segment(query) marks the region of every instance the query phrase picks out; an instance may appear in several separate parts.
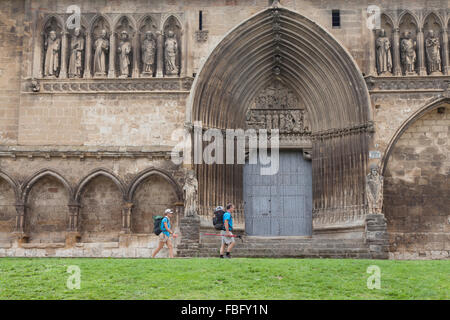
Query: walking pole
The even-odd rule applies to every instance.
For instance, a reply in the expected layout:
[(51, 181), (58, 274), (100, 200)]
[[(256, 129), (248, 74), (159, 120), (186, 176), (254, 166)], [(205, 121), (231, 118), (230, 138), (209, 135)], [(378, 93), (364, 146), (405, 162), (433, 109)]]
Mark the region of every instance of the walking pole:
[(204, 235), (217, 236), (221, 236), (219, 237), (223, 236), (230, 237), (234, 237), (239, 238), (243, 243), (243, 239), (241, 235), (225, 235), (210, 233), (204, 233)]

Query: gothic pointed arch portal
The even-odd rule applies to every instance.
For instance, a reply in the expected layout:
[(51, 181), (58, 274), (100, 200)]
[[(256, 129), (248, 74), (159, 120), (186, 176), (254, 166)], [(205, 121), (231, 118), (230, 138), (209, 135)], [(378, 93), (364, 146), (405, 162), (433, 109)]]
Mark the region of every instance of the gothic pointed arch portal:
[[(314, 22), (291, 10), (281, 7), (271, 7), (252, 16), (230, 31), (210, 54), (194, 82), (187, 108), (187, 123), (201, 121), (203, 128), (233, 129), (246, 128), (246, 116), (252, 102), (261, 91), (275, 81), (280, 81), (293, 91), (308, 115), (310, 133), (308, 137), (312, 151), (313, 224), (315, 229), (334, 227), (362, 220), (365, 213), (365, 180), (368, 149), (373, 129), (369, 96), (363, 77), (355, 62), (345, 48), (329, 33)], [(200, 215), (210, 213), (215, 205), (233, 202), (242, 209), (242, 165), (195, 165), (199, 184)]]

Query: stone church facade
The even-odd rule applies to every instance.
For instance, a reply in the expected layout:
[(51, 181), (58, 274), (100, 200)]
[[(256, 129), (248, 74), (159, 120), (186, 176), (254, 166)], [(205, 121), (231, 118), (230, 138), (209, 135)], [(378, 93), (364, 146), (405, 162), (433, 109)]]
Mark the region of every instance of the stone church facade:
[[(379, 1), (376, 7), (367, 1), (254, 0), (74, 1), (0, 0), (0, 256), (149, 257), (158, 239), (153, 233), (153, 218), (169, 207), (176, 210), (175, 226), (181, 237), (175, 242), (178, 256), (216, 256), (217, 239), (203, 235), (212, 229), (211, 219), (214, 206), (235, 203), (235, 231), (243, 236), (235, 251), (242, 256), (342, 257), (408, 259), (449, 259), (450, 247), (450, 67), (449, 49), (450, 12), (447, 0)], [(211, 164), (173, 161), (173, 151), (183, 137), (191, 137), (195, 130), (225, 133), (227, 129), (279, 129), (280, 172), (272, 178), (259, 178), (250, 164)], [(194, 148), (186, 148), (183, 157), (192, 161)], [(195, 190), (195, 201), (184, 190)], [(196, 179), (185, 180), (192, 171)]]

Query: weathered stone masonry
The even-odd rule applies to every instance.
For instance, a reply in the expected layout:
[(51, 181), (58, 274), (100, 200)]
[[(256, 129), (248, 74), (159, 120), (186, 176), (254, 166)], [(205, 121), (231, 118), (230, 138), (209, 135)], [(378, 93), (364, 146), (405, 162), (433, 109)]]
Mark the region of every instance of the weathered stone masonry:
[[(442, 259), (450, 256), (449, 166), (450, 67), (449, 49), (450, 15), (448, 0), (380, 1), (380, 26), (373, 31), (366, 27), (366, 1), (282, 1), (274, 8), (269, 0), (241, 1), (162, 1), (79, 1), (81, 16), (79, 31), (67, 27), (69, 0), (5, 0), (0, 2), (0, 256), (56, 256), (149, 257), (157, 239), (152, 233), (152, 215), (160, 215), (167, 206), (177, 210), (175, 225), (182, 235), (177, 241), (178, 256), (215, 256), (216, 241), (200, 235), (209, 228), (213, 206), (232, 201), (237, 205), (236, 223), (246, 242), (240, 243), (242, 256), (268, 256)], [(260, 249), (251, 237), (245, 239), (245, 216), (242, 192), (242, 165), (175, 165), (171, 160), (171, 151), (181, 136), (193, 129), (193, 121), (202, 121), (205, 128), (281, 128), (281, 148), (301, 150), (312, 161), (313, 235), (308, 239), (281, 238), (260, 240), (267, 249)], [(187, 169), (195, 170), (198, 181), (198, 217), (183, 217), (183, 190)], [(371, 169), (376, 168), (383, 179), (383, 206), (376, 215), (369, 205), (365, 186)], [(331, 27), (331, 10), (340, 9), (341, 27)], [(199, 10), (202, 10), (202, 30), (199, 30)], [(284, 96), (290, 97), (288, 103), (280, 102)]]

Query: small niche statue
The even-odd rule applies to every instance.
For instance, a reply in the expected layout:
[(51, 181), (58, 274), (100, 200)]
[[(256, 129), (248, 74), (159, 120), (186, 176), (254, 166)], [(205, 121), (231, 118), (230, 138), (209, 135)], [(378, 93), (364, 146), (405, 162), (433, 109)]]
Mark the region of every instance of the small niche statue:
[(82, 64), (84, 48), (84, 40), (79, 27), (74, 30), (74, 35), (72, 38), (70, 46), (70, 51), (69, 68), (68, 73), (69, 71), (69, 78), (82, 78), (82, 71), (83, 67)]
[(414, 75), (416, 74), (415, 69), (416, 57), (416, 42), (412, 38), (411, 32), (405, 32), (404, 37), (401, 41), (401, 43), (402, 63), (405, 71), (405, 75)]
[(426, 47), (426, 52), (427, 60), (428, 64), (429, 74), (433, 75), (437, 75), (441, 74), (441, 64), (440, 47), (441, 49), (439, 38), (435, 36), (434, 30), (430, 30), (427, 38), (425, 43)]
[(165, 43), (164, 58), (165, 56), (165, 74), (168, 76), (174, 76), (178, 75), (179, 71), (179, 67), (177, 64), (178, 50), (178, 45), (177, 40), (173, 31), (169, 30), (167, 33), (167, 37)]
[(366, 193), (368, 204), (368, 214), (378, 214), (382, 213), (383, 197), (383, 176), (380, 175), (378, 167), (371, 167), (370, 172), (366, 178)]
[(145, 38), (142, 44), (141, 50), (142, 52), (143, 76), (152, 76), (154, 72), (154, 68), (156, 48), (156, 42), (153, 34), (150, 30), (145, 33)]
[(185, 216), (197, 216), (198, 192), (198, 182), (196, 178), (193, 170), (189, 170), (186, 175), (185, 182), (183, 188), (185, 203)]
[(95, 42), (94, 63), (94, 75), (97, 76), (106, 76), (106, 54), (108, 53), (109, 49), (109, 42), (107, 38), (107, 34), (106, 30), (102, 29), (100, 36)]
[(381, 29), (379, 37), (376, 41), (377, 59), (377, 66), (379, 75), (390, 75), (392, 71), (392, 64), (391, 45), (390, 41), (388, 37), (386, 37), (386, 33), (384, 29)]
[(118, 46), (117, 51), (119, 54), (120, 76), (119, 74), (120, 79), (121, 78), (125, 78), (129, 77), (130, 71), (129, 73), (130, 67), (131, 61), (130, 63), (131, 44), (129, 40), (128, 34), (125, 30), (121, 32), (121, 40)]
[(57, 77), (59, 72), (60, 65), (59, 64), (59, 58), (61, 46), (61, 42), (59, 38), (58, 39), (55, 30), (51, 30), (48, 37), (45, 42), (44, 46), (46, 51), (45, 57), (44, 72), (44, 77), (53, 78)]

